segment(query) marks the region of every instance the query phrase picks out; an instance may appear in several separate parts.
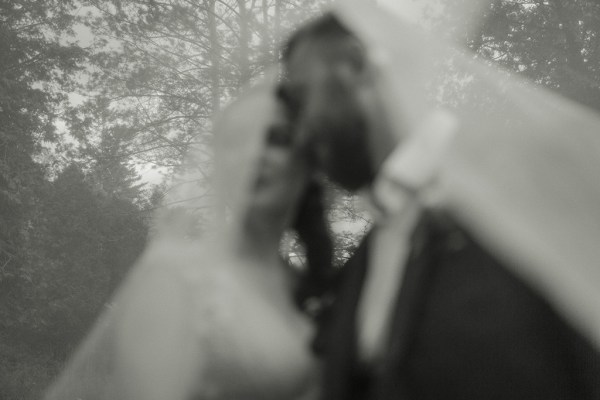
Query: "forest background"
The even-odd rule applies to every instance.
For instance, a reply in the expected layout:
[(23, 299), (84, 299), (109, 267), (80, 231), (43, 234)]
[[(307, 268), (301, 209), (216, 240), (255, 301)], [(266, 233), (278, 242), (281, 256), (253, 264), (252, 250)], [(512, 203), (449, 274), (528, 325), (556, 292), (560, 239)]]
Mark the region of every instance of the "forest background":
[[(189, 148), (206, 149), (206, 155), (194, 166), (201, 175), (210, 172), (211, 122), (213, 115), (238, 93), (244, 85), (262, 76), (279, 58), (279, 44), (296, 24), (316, 14), (329, 0), (17, 0), (0, 0), (0, 399), (38, 399), (101, 311), (110, 305), (110, 296), (151, 237), (155, 211), (175, 209), (178, 205), (164, 200), (178, 183), (167, 177), (181, 173)], [(477, 30), (438, 31), (437, 35), (451, 37), (469, 48), (474, 57), (498, 65), (600, 112), (600, 5), (594, 0), (496, 0), (484, 9)], [(430, 27), (449, 26), (450, 10), (466, 6), (468, 0), (431, 0), (419, 16)], [(330, 214), (332, 224), (342, 221), (367, 225), (350, 196), (342, 194), (340, 203)], [(336, 263), (341, 264), (355, 245), (362, 230), (336, 230)]]

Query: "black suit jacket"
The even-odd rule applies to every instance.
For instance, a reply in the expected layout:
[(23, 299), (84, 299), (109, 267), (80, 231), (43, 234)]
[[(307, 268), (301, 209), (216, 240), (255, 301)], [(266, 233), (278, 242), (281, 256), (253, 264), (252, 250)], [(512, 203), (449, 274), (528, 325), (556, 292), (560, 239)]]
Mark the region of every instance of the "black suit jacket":
[(415, 232), (412, 242), (412, 249), (398, 298), (384, 362), (377, 369), (362, 367), (357, 359), (356, 342), (356, 313), (363, 282), (368, 272), (367, 236), (354, 255), (344, 267), (331, 315), (323, 321), (317, 339), (318, 347), (324, 359), (323, 400), (355, 399), (401, 400), (540, 399), (600, 399), (600, 355), (587, 341), (564, 321), (543, 298), (513, 275), (462, 228), (446, 218), (430, 215), (423, 218)]

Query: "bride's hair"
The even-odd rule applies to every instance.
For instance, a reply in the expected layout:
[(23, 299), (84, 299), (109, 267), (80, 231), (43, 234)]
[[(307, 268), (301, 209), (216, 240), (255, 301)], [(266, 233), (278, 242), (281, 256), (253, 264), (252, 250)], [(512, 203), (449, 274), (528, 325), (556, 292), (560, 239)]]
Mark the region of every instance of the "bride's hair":
[[(317, 180), (313, 178), (307, 184), (299, 199), (296, 213), (293, 218), (291, 227), (296, 233), (304, 249), (306, 260), (306, 267), (298, 273), (297, 283), (293, 294), (296, 305), (303, 311), (310, 315), (314, 314), (314, 307), (309, 307), (309, 301), (313, 304), (321, 298), (328, 289), (330, 281), (334, 271), (333, 266), (333, 245), (327, 221), (327, 210), (325, 205), (323, 184)], [(311, 169), (311, 160), (310, 146), (298, 145), (293, 138), (294, 133), (290, 124), (270, 126), (266, 136), (266, 146), (285, 147), (297, 147), (291, 151), (302, 153), (301, 157)]]
[(313, 179), (308, 185), (301, 199), (296, 217), (292, 226), (304, 246), (307, 267), (301, 273), (294, 294), (294, 299), (298, 307), (313, 318), (318, 318), (325, 305), (326, 297), (332, 288), (336, 274), (336, 270), (333, 265), (333, 243), (327, 220), (327, 211), (324, 201), (324, 191), (321, 183)]

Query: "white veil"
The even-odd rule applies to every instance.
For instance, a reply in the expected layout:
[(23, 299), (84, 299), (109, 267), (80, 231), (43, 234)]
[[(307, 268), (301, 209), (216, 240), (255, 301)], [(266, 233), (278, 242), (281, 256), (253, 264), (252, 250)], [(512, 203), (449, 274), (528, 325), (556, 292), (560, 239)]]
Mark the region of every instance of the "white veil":
[(531, 284), (569, 321), (600, 348), (600, 192), (600, 116), (580, 105), (477, 61), (463, 51), (440, 41), (367, 2), (340, 2), (331, 10), (365, 45), (369, 59), (377, 72), (377, 83), (389, 121), (401, 139), (409, 132), (417, 132), (419, 125), (447, 94), (452, 85), (458, 88), (451, 101), (444, 104), (457, 118), (459, 125), (457, 134), (440, 165), (436, 190), (436, 206), (447, 210), (475, 234), (488, 249), (508, 264), (516, 274)]
[[(215, 124), (216, 171), (215, 175), (216, 197), (206, 196), (206, 187), (191, 174), (182, 175), (178, 189), (165, 202), (178, 205), (163, 212), (158, 221), (155, 236), (115, 297), (112, 309), (104, 314), (46, 395), (47, 400), (72, 399), (187, 399), (196, 396), (215, 398), (249, 398), (294, 397), (311, 388), (311, 375), (315, 372), (308, 346), (311, 330), (310, 324), (298, 312), (292, 302), (288, 273), (281, 264), (278, 253), (278, 237), (304, 186), (304, 167), (282, 153), (265, 151), (265, 133), (279, 114), (273, 91), (275, 81), (268, 80), (248, 90), (221, 113)], [(260, 173), (281, 184), (272, 188), (286, 191), (270, 192), (263, 198), (254, 196), (255, 180)], [(196, 229), (199, 210), (209, 210), (208, 215), (216, 215), (214, 229), (199, 235)], [(266, 215), (266, 222), (255, 230), (245, 222), (249, 213), (262, 213)], [(283, 194), (285, 199), (273, 205), (269, 202), (272, 194)], [(225, 204), (228, 210), (226, 219), (223, 210)], [(274, 230), (263, 236), (266, 228)]]

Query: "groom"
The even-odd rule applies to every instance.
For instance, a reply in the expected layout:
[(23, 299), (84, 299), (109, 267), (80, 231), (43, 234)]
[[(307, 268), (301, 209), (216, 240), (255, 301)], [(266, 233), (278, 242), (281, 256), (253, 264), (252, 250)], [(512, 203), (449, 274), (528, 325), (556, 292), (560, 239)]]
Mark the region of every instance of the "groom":
[[(324, 365), (322, 398), (330, 400), (355, 399), (564, 399), (600, 399), (600, 354), (590, 343), (563, 320), (535, 290), (512, 274), (470, 231), (444, 212), (421, 211), (416, 196), (426, 178), (414, 181), (393, 175), (395, 163), (402, 163), (402, 142), (392, 133), (373, 82), (374, 74), (362, 43), (333, 15), (326, 15), (295, 33), (284, 50), (285, 78), (277, 94), (287, 107), (291, 119), (318, 167), (334, 181), (351, 191), (367, 187), (380, 214), (374, 228), (345, 267), (331, 318), (323, 322), (319, 339)], [(435, 116), (428, 126), (434, 131), (452, 131), (452, 120)], [(417, 175), (431, 177), (436, 167), (417, 159), (412, 161)]]

